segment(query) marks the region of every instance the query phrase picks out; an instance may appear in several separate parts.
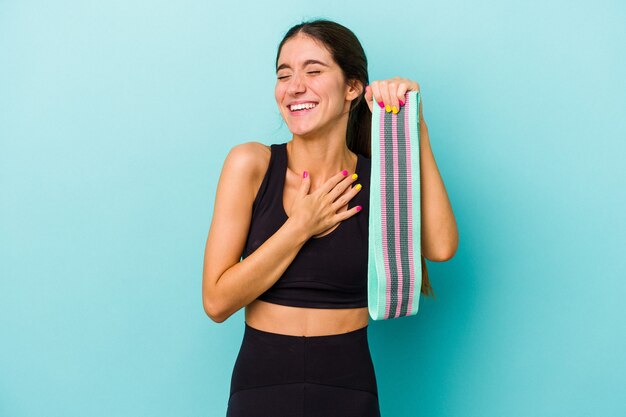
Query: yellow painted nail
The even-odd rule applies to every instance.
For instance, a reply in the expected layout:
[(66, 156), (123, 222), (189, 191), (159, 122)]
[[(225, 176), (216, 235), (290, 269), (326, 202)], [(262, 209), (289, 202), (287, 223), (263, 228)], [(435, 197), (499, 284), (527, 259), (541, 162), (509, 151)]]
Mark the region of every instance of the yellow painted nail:
[(391, 107), (390, 105), (386, 105), (385, 108), (386, 112), (391, 112)]
[(355, 173), (352, 175), (352, 179), (357, 179), (358, 177), (359, 176)]
[(361, 184), (357, 184), (355, 187), (358, 192), (362, 187), (362, 186)]
[(392, 106), (392, 110), (393, 114), (397, 114), (399, 111), (397, 107), (396, 106)]

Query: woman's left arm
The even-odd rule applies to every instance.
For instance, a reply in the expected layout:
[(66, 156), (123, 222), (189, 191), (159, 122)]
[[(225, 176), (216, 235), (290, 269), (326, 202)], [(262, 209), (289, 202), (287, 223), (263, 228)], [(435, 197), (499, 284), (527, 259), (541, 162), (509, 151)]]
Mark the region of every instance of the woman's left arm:
[[(420, 134), (421, 196), (421, 223), (422, 255), (427, 259), (438, 262), (446, 261), (453, 257), (458, 247), (459, 237), (455, 217), (441, 176), (438, 169), (430, 144), (427, 126), (422, 113), (422, 100), (420, 100), (419, 116)], [(389, 112), (397, 113), (399, 108), (404, 105), (403, 100), (407, 91), (420, 91), (418, 82), (404, 78), (397, 77), (387, 80), (375, 81), (366, 87), (365, 97), (371, 111), (373, 107), (373, 95), (377, 100), (379, 106)]]

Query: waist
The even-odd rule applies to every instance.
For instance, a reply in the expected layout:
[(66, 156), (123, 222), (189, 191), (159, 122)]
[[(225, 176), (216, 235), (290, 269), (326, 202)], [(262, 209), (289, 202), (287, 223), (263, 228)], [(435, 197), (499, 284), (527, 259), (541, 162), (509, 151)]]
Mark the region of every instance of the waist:
[(368, 325), (369, 319), (368, 308), (327, 309), (296, 307), (274, 304), (260, 300), (256, 300), (245, 307), (245, 320), (248, 325), (256, 329), (272, 333), (295, 336), (316, 336), (333, 335), (351, 332), (363, 328)]

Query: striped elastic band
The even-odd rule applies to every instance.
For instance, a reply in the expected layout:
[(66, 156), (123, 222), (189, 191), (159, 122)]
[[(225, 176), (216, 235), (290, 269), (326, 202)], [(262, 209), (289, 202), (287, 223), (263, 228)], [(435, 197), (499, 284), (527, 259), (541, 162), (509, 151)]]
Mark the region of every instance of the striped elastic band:
[(397, 114), (386, 112), (374, 103), (372, 118), (371, 153), (371, 179), (369, 212), (368, 307), (370, 316), (375, 320), (384, 320), (417, 314), (422, 277), (421, 250), (420, 161), (419, 120), (418, 112), (420, 97), (419, 92), (411, 91), (406, 94), (405, 106), (401, 106)]

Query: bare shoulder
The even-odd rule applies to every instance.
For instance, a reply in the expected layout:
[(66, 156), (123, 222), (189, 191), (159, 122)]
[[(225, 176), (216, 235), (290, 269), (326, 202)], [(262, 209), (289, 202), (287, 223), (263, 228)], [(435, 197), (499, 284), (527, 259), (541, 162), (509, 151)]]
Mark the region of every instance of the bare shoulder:
[(259, 142), (247, 142), (233, 146), (228, 155), (225, 162), (225, 169), (228, 164), (228, 169), (238, 173), (238, 175), (244, 179), (249, 186), (246, 190), (252, 193), (253, 200), (257, 190), (259, 189), (264, 176), (268, 168), (271, 154), (271, 147)]
[(259, 170), (264, 171), (263, 168), (267, 168), (271, 152), (271, 147), (259, 142), (246, 142), (233, 146), (230, 151), (228, 157), (230, 162), (249, 171), (255, 172)]

